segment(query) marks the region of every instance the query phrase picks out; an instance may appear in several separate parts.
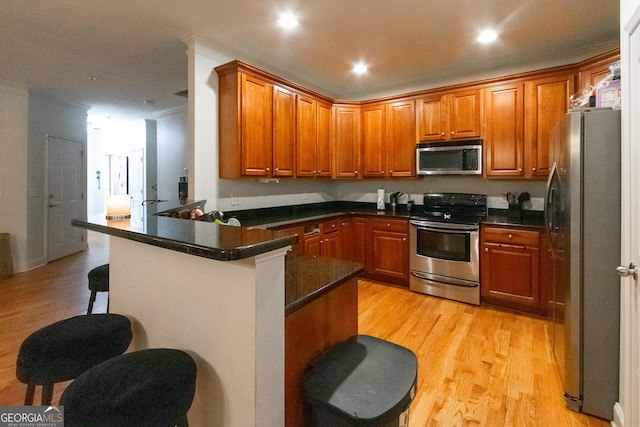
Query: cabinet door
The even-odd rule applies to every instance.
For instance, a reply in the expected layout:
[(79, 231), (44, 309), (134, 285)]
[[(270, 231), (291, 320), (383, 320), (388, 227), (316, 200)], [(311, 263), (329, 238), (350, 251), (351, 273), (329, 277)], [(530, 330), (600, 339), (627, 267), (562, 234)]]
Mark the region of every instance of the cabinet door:
[(360, 129), (360, 107), (341, 106), (339, 107), (334, 107), (335, 133), (334, 169), (336, 178), (357, 178), (360, 160), (360, 140), (361, 136)]
[(346, 217), (346, 216), (340, 219), (340, 258), (346, 260), (350, 261), (354, 261), (354, 245), (355, 247), (354, 238), (354, 230), (353, 221), (350, 217)]
[(450, 95), (450, 130), (450, 139), (479, 137), (481, 134), (481, 98), (479, 89), (478, 90), (465, 91), (454, 93)]
[(393, 103), (386, 106), (386, 164), (388, 171), (388, 176), (395, 177), (411, 177), (415, 176), (415, 158), (416, 154), (415, 121), (415, 101), (409, 101)]
[(323, 233), (322, 254), (327, 257), (334, 258), (340, 258), (340, 245), (341, 241), (340, 230), (340, 219), (334, 219), (323, 222)]
[(384, 219), (371, 219), (371, 231), (372, 235), (371, 240), (372, 245), (371, 249), (373, 253), (371, 261), (371, 274), (383, 280), (387, 280), (404, 285), (408, 285), (409, 279), (409, 258), (408, 225), (407, 221)]
[(317, 101), (316, 118), (316, 177), (332, 177), (332, 168), (333, 148), (331, 142), (332, 109), (330, 105)]
[(610, 74), (609, 66), (616, 62), (620, 62), (620, 54), (618, 49), (587, 61), (579, 70), (579, 84), (578, 89), (590, 91), (604, 78)]
[(446, 138), (448, 112), (446, 100), (440, 95), (436, 95), (423, 98), (418, 101), (418, 139), (421, 141), (429, 141), (442, 140)]
[(569, 97), (574, 91), (574, 81), (575, 77), (573, 74), (556, 76), (534, 80), (526, 83), (527, 98), (525, 106), (526, 129), (525, 144), (529, 151), (525, 153), (525, 166), (528, 170), (524, 174), (534, 177), (542, 177), (547, 176), (551, 168), (549, 152), (550, 146), (550, 132), (569, 109)]
[(242, 74), (241, 81), (241, 118), (242, 174), (246, 176), (271, 176), (272, 152), (272, 85), (254, 77)]
[(385, 175), (385, 115), (385, 105), (378, 105), (369, 107), (363, 109), (362, 167), (362, 172), (364, 177), (384, 177)]
[(524, 106), (523, 102), (524, 94), (524, 85), (520, 83), (493, 87), (485, 90), (485, 116), (486, 124), (484, 149), (485, 153), (485, 175), (489, 177), (501, 177), (505, 176), (520, 177), (524, 175)]
[(367, 256), (370, 245), (368, 243), (368, 234), (369, 228), (368, 223), (368, 219), (364, 217), (353, 217), (353, 261), (363, 264), (365, 267), (365, 273), (369, 273), (371, 269), (370, 267), (370, 263)]
[(299, 177), (314, 177), (316, 173), (316, 102), (313, 98), (301, 95), (297, 96), (297, 148), (297, 166), (296, 175)]
[(296, 133), (295, 116), (296, 103), (295, 100), (295, 93), (279, 86), (273, 86), (273, 171), (272, 175), (279, 177), (289, 177), (294, 176), (295, 164), (295, 137)]
[(482, 258), (482, 277), (481, 294), (483, 298), (490, 298), (503, 301), (507, 303), (512, 302), (531, 307), (537, 309), (540, 304), (539, 277), (539, 259), (538, 248), (490, 243), (485, 243)]
[(318, 233), (312, 234), (304, 236), (304, 255), (313, 255), (322, 256), (322, 233), (320, 232)]

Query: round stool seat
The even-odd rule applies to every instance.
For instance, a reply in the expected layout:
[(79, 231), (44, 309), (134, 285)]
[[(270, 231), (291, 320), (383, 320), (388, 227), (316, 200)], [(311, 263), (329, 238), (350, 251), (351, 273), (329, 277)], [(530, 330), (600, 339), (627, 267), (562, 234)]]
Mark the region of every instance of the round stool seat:
[(131, 427), (154, 426), (174, 426), (185, 420), (187, 412), (191, 405), (195, 391), (197, 369), (194, 360), (185, 352), (172, 349), (147, 349), (117, 356), (90, 369), (81, 375), (66, 388), (59, 403), (65, 407), (65, 423), (67, 427), (95, 425), (100, 426), (126, 426)]
[(102, 292), (109, 292), (109, 264), (106, 264), (95, 268), (89, 271), (88, 276), (88, 286), (91, 291)]
[(20, 348), (17, 360), (17, 377), (21, 382), (29, 384), (51, 384), (72, 379), (97, 364), (125, 352), (132, 339), (131, 323), (127, 317), (115, 314), (98, 314), (96, 315), (82, 315), (60, 321), (45, 327), (33, 333), (25, 339)]
[(411, 350), (387, 341), (367, 335), (357, 335), (331, 348), (314, 360), (304, 379), (304, 387), (307, 400), (312, 406), (313, 426), (354, 427), (391, 427), (406, 424), (398, 420), (408, 420), (409, 407), (417, 391), (417, 358)]

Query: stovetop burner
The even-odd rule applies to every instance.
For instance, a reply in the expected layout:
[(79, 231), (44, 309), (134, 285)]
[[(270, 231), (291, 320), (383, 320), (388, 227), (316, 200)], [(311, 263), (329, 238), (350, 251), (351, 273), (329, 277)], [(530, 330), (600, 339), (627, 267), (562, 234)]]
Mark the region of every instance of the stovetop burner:
[(424, 193), (423, 211), (411, 216), (412, 220), (461, 224), (478, 224), (486, 217), (487, 211), (487, 196), (482, 194), (456, 193)]

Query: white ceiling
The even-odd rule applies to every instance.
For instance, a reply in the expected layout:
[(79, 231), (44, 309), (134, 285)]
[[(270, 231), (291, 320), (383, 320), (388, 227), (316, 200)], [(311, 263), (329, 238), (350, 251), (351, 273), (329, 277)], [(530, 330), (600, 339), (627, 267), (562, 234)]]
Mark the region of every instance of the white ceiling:
[[(126, 116), (134, 118), (153, 118), (153, 114), (185, 104), (185, 99), (173, 94), (187, 88), (187, 57), (180, 37), (193, 32), (216, 48), (253, 65), (336, 99), (365, 99), (550, 66), (576, 62), (619, 46), (619, 0), (343, 0), (243, 0), (234, 2), (213, 0), (0, 0), (0, 80), (26, 84), (34, 88), (90, 107), (96, 115)], [(293, 30), (285, 31), (275, 24), (282, 11), (293, 11), (301, 23)], [(474, 41), (480, 29), (495, 27), (500, 35), (498, 41), (489, 47)], [(350, 69), (360, 60), (369, 65), (369, 73), (355, 76)]]

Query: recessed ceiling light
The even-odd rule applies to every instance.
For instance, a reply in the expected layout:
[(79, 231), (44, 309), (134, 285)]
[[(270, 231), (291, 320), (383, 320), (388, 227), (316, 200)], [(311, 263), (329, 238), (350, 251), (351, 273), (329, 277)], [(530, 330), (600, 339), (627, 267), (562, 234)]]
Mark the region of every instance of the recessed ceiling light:
[(284, 27), (285, 28), (293, 28), (297, 26), (298, 25), (298, 21), (296, 17), (291, 13), (285, 13), (287, 14), (282, 14), (278, 22), (280, 26)]
[(497, 32), (493, 30), (485, 30), (480, 33), (480, 34), (477, 39), (478, 42), (483, 43), (490, 43), (496, 40), (498, 36)]
[(368, 69), (366, 65), (362, 64), (358, 64), (353, 67), (353, 72), (357, 74), (362, 74), (368, 71)]

